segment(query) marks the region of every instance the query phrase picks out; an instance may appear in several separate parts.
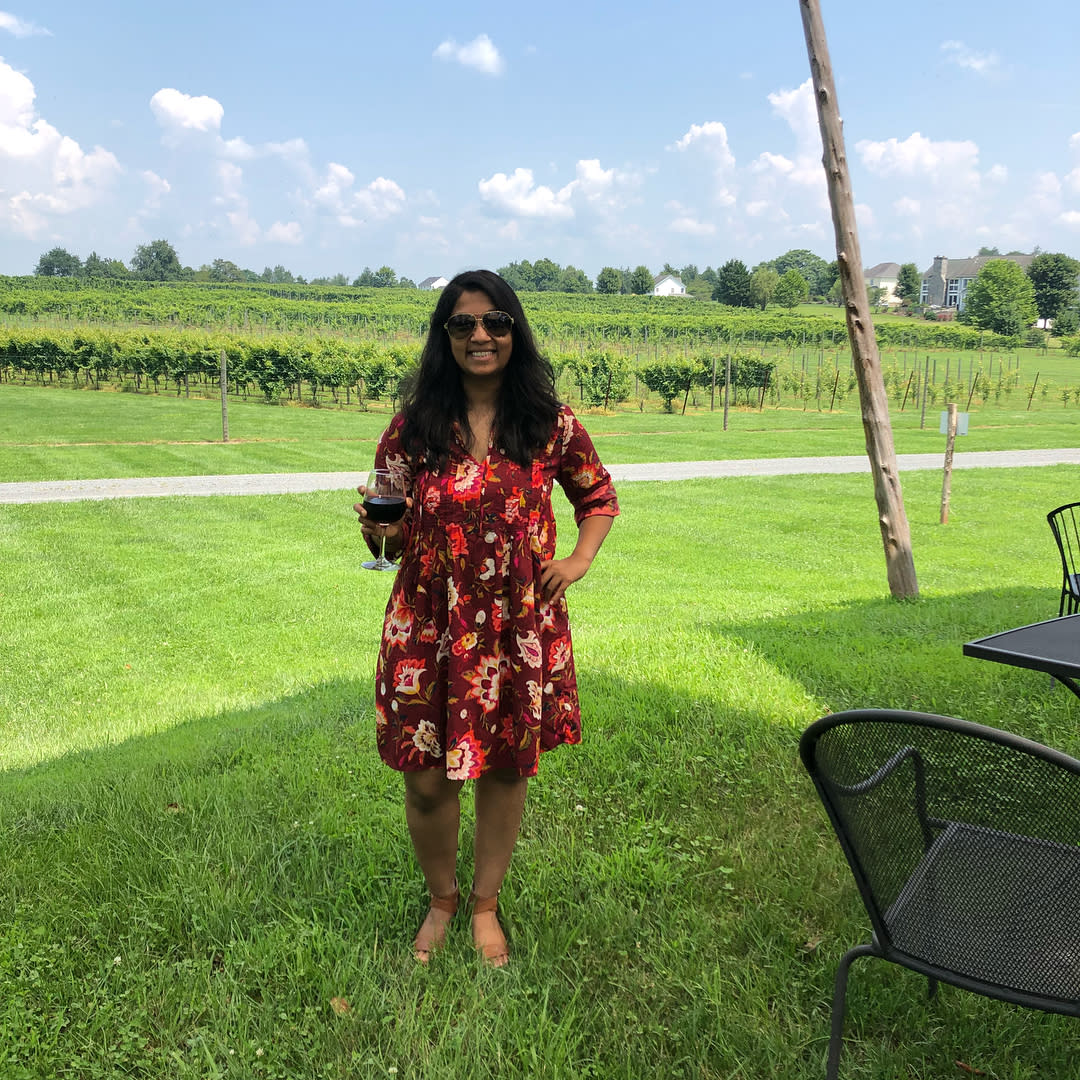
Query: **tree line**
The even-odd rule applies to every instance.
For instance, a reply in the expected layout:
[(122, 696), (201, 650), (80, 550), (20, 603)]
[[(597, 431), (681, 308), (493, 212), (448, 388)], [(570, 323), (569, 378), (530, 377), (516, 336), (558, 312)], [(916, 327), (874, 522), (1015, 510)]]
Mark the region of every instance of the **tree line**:
[(103, 257), (94, 251), (84, 260), (61, 247), (55, 247), (41, 255), (34, 271), (35, 276), (76, 278), (89, 280), (106, 278), (157, 281), (179, 281), (233, 283), (256, 283), (369, 287), (417, 288), (415, 282), (406, 277), (399, 277), (391, 266), (383, 266), (374, 271), (368, 266), (352, 281), (344, 273), (309, 279), (293, 273), (280, 264), (273, 267), (265, 266), (262, 272), (240, 267), (230, 260), (219, 258), (196, 269), (182, 265), (174, 246), (167, 240), (159, 239), (137, 247), (128, 264), (114, 258)]
[[(806, 249), (794, 249), (750, 268), (741, 260), (733, 257), (716, 269), (690, 264), (677, 268), (666, 262), (656, 277), (647, 266), (602, 268), (594, 283), (581, 269), (545, 258), (512, 262), (497, 270), (517, 291), (615, 295), (648, 295), (665, 273), (679, 278), (692, 298), (716, 301), (729, 307), (767, 309), (771, 303), (791, 310), (807, 300), (842, 304), (837, 264)], [(1007, 257), (988, 261), (969, 288), (958, 320), (976, 328), (1014, 337), (1031, 328), (1037, 318), (1052, 321), (1055, 336), (1080, 334), (1080, 262), (1062, 253), (1037, 252), (1026, 271)], [(87, 279), (132, 278), (137, 280), (318, 285), (384, 288), (417, 288), (412, 279), (398, 276), (392, 267), (366, 268), (351, 281), (344, 273), (307, 280), (280, 265), (257, 272), (220, 258), (194, 269), (183, 265), (170, 241), (159, 239), (137, 246), (128, 264), (93, 252), (84, 260), (58, 246), (42, 254), (34, 271), (37, 276)], [(921, 305), (922, 275), (914, 262), (901, 265), (896, 290), (903, 311), (935, 317)], [(867, 293), (872, 306), (881, 301), (883, 290), (870, 286)], [(983, 248), (978, 255), (999, 256), (998, 248)]]

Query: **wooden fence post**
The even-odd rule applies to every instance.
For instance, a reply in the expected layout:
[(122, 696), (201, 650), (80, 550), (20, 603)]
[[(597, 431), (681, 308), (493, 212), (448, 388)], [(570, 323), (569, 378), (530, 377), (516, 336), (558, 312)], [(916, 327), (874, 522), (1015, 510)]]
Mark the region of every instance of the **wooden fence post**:
[(227, 394), (227, 356), (223, 347), (220, 352), (220, 378), (219, 376), (222, 415), (222, 436), (223, 442), (229, 442)]
[(958, 420), (957, 407), (956, 403), (948, 403), (947, 435), (940, 517), (940, 524), (945, 525), (948, 520), (952, 467)]

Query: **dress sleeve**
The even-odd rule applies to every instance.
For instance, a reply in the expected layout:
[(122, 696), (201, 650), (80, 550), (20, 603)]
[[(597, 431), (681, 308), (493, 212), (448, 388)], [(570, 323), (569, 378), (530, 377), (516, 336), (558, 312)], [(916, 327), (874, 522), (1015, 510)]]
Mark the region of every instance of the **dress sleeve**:
[[(407, 496), (415, 499), (415, 475), (412, 462), (405, 450), (402, 439), (403, 417), (398, 413), (378, 440), (375, 455), (374, 468), (387, 469), (402, 477)], [(402, 535), (403, 547), (407, 546), (412, 531), (413, 511), (406, 512), (402, 522), (403, 531)]]
[(561, 449), (557, 478), (574, 508), (575, 520), (578, 525), (587, 517), (595, 515), (618, 516), (619, 508), (614, 486), (609, 473), (600, 461), (589, 435), (569, 408), (564, 407), (559, 423), (561, 429), (559, 445)]

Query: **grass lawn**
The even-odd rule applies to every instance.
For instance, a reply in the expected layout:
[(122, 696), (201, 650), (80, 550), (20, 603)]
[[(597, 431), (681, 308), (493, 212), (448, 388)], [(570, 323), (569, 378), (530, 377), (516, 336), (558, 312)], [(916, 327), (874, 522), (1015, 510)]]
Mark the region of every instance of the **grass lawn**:
[[(222, 444), (220, 405), (214, 401), (81, 390), (27, 387), (0, 384), (0, 481), (57, 480), (137, 476), (201, 475), (275, 472), (344, 471), (362, 476), (371, 465), (376, 440), (389, 419), (390, 405), (375, 403), (368, 410), (274, 406), (238, 402), (230, 403), (230, 443)], [(700, 395), (702, 404), (686, 413), (641, 412), (636, 405), (607, 413), (579, 410), (605, 462), (616, 463), (863, 454), (866, 444), (856, 397), (835, 410), (794, 407), (731, 408), (725, 432), (722, 407), (710, 412), (707, 397)], [(1023, 395), (970, 411), (970, 433), (958, 441), (957, 451), (1080, 446), (1080, 406), (1045, 405), (1027, 412)], [(904, 408), (891, 406), (895, 445), (899, 453), (944, 452), (944, 438), (939, 433), (940, 406), (927, 405), (926, 416), (913, 401)]]
[[(1080, 702), (1041, 675), (961, 657), (962, 641), (1056, 613), (1058, 568), (1044, 512), (1075, 496), (1075, 468), (968, 470), (953, 477), (950, 525), (937, 525), (941, 477), (914, 472), (903, 482), (922, 597), (904, 605), (889, 599), (869, 477), (835, 476), (623, 484), (623, 513), (593, 571), (570, 592), (586, 728), (584, 745), (545, 755), (502, 901), (514, 958), (507, 971), (486, 971), (473, 958), (465, 922), (427, 971), (413, 964), (408, 947), (425, 906), (403, 819), (399, 778), (379, 763), (374, 747), (371, 675), (389, 580), (358, 568), (363, 554), (347, 491), (288, 496), (129, 500), (0, 508), (0, 633), (5, 646), (0, 692), (0, 1075), (6, 1078), (439, 1077), (814, 1078), (823, 1075), (832, 979), (841, 952), (869, 934), (852, 884), (795, 752), (800, 730), (825, 711), (867, 705), (921, 708), (1003, 726), (1080, 755)], [(1000, 1080), (1071, 1076), (1078, 1051), (1076, 1022), (1020, 1010), (945, 987), (928, 1003), (923, 980), (889, 965), (865, 963), (852, 971), (844, 1078), (964, 1076), (956, 1061)], [(318, 413), (318, 448), (373, 418)], [(364, 467), (378, 423), (346, 445)], [(284, 440), (292, 411), (264, 408)], [(650, 418), (649, 423), (703, 423), (702, 417)]]

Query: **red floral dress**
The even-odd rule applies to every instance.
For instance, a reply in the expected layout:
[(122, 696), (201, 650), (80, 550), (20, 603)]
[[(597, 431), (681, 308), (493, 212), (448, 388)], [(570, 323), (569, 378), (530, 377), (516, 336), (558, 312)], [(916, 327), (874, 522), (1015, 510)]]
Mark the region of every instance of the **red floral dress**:
[(402, 417), (396, 417), (378, 443), (376, 466), (402, 471), (415, 504), (405, 520), (405, 546), (388, 605), (376, 673), (377, 747), (388, 765), (402, 771), (443, 768), (451, 780), (473, 779), (492, 769), (512, 769), (522, 776), (536, 775), (540, 751), (581, 740), (581, 721), (566, 601), (546, 602), (540, 592), (540, 561), (554, 557), (556, 538), (551, 495), (556, 480), (574, 505), (576, 523), (593, 514), (618, 515), (615, 489), (587, 434), (570, 409), (563, 406), (548, 443), (525, 468), (502, 455), (494, 433), (484, 462), (475, 461), (458, 441), (451, 448), (447, 464), (439, 472), (414, 468), (401, 443)]

